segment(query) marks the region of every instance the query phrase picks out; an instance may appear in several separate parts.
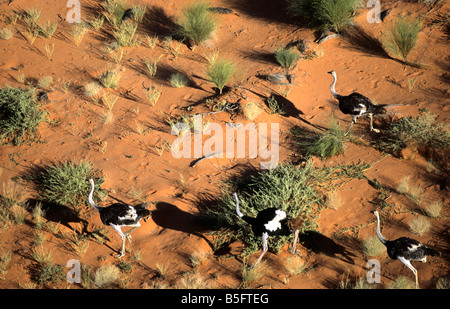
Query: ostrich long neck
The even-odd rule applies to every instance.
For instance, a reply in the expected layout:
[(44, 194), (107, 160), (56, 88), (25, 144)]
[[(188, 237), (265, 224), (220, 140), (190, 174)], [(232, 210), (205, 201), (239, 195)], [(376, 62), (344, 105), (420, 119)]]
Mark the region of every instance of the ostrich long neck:
[(93, 200), (93, 195), (95, 187), (93, 180), (90, 180), (91, 186), (91, 190), (88, 197), (88, 202), (89, 200), (90, 205), (98, 211), (101, 209), (95, 204), (95, 202)]
[(335, 73), (333, 74), (332, 75), (334, 79), (332, 83), (330, 89), (331, 87), (331, 92), (333, 96), (337, 99), (341, 96), (340, 95), (336, 93), (335, 88), (336, 83), (337, 79), (337, 77)]
[(377, 220), (377, 225), (376, 232), (378, 237), (380, 241), (384, 244), (388, 241), (382, 236), (380, 226), (380, 219), (378, 213), (376, 214)]

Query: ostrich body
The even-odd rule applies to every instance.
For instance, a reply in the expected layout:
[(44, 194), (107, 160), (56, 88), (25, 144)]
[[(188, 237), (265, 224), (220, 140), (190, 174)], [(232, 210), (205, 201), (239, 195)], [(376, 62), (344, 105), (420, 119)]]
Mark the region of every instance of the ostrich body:
[(351, 94), (346, 96), (340, 95), (335, 91), (335, 87), (337, 79), (336, 71), (327, 72), (332, 75), (334, 79), (330, 87), (333, 97), (339, 101), (339, 108), (342, 113), (352, 115), (352, 120), (345, 134), (346, 136), (354, 123), (356, 123), (357, 119), (362, 116), (365, 115), (369, 116), (370, 122), (370, 130), (377, 133), (381, 132), (377, 129), (373, 128), (373, 115), (382, 114), (386, 113), (386, 109), (384, 108), (388, 105), (375, 105), (370, 99), (359, 93), (355, 92)]
[[(108, 225), (114, 228), (120, 236), (122, 240), (122, 244), (121, 253), (115, 256), (121, 259), (125, 254), (125, 239), (126, 237), (131, 244), (131, 235), (129, 235), (132, 231), (141, 226), (139, 221), (143, 218), (145, 222), (147, 217), (151, 215), (151, 211), (146, 209), (147, 204), (140, 204), (135, 206), (119, 203), (115, 203), (107, 207), (101, 207), (95, 204), (93, 200), (93, 194), (95, 186), (93, 179), (90, 179), (91, 189), (88, 199), (91, 206), (99, 212), (101, 221), (104, 225)], [(122, 232), (121, 227), (123, 226), (129, 226), (133, 228), (125, 233)]]
[(268, 250), (268, 244), (267, 244), (269, 236), (289, 235), (294, 229), (294, 238), (291, 253), (295, 253), (296, 246), (300, 229), (295, 226), (299, 223), (294, 220), (288, 220), (285, 211), (275, 208), (268, 208), (261, 211), (254, 217), (247, 216), (242, 214), (239, 208), (239, 200), (236, 193), (233, 193), (236, 201), (236, 211), (239, 217), (240, 217), (246, 222), (251, 225), (252, 231), (254, 235), (262, 237), (263, 245), (263, 249), (261, 254), (255, 263), (254, 266), (258, 264)]
[(419, 287), (417, 270), (412, 266), (411, 261), (420, 261), (424, 263), (426, 262), (427, 256), (440, 256), (441, 253), (431, 248), (429, 248), (420, 242), (411, 238), (403, 237), (391, 241), (384, 238), (381, 233), (380, 226), (380, 219), (378, 211), (373, 211), (377, 219), (377, 225), (376, 232), (379, 239), (382, 243), (386, 246), (388, 255), (392, 259), (397, 259), (408, 267), (415, 275), (416, 286), (417, 290)]

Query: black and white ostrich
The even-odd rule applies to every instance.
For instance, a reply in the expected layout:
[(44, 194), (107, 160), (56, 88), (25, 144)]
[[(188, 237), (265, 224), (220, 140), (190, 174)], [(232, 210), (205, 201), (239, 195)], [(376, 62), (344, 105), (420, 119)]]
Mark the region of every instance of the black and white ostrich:
[(411, 238), (403, 237), (391, 241), (384, 238), (381, 233), (380, 224), (380, 219), (378, 211), (373, 211), (377, 219), (377, 225), (376, 232), (379, 239), (382, 243), (386, 246), (388, 255), (391, 259), (398, 260), (404, 264), (414, 273), (416, 282), (416, 286), (417, 290), (419, 287), (417, 270), (412, 266), (411, 261), (420, 261), (425, 263), (427, 256), (440, 256), (441, 253), (431, 248), (429, 248), (420, 242)]
[[(121, 203), (115, 203), (107, 207), (101, 207), (95, 204), (93, 200), (93, 194), (95, 186), (93, 179), (89, 179), (91, 186), (91, 190), (88, 198), (90, 205), (100, 213), (100, 217), (103, 224), (108, 225), (114, 228), (120, 236), (122, 240), (122, 246), (121, 253), (115, 256), (121, 259), (125, 254), (125, 239), (126, 237), (131, 244), (131, 235), (129, 235), (132, 231), (141, 226), (140, 221), (142, 218), (146, 222), (147, 217), (151, 215), (151, 211), (146, 209), (147, 204), (141, 204), (134, 206)], [(124, 226), (134, 227), (125, 233), (124, 234), (120, 228)]]
[(291, 253), (295, 253), (298, 236), (300, 229), (299, 225), (301, 221), (297, 220), (290, 220), (288, 219), (285, 211), (275, 208), (268, 208), (258, 212), (257, 216), (255, 218), (248, 216), (242, 214), (239, 208), (239, 200), (236, 192), (233, 193), (236, 201), (236, 211), (239, 217), (249, 224), (250, 224), (254, 235), (262, 237), (263, 245), (263, 251), (254, 265), (255, 266), (259, 263), (268, 250), (268, 240), (269, 236), (283, 235), (287, 236), (294, 231), (294, 239), (291, 251)]
[(382, 114), (387, 113), (385, 107), (389, 105), (376, 105), (368, 98), (361, 94), (357, 92), (352, 93), (346, 96), (340, 95), (335, 91), (335, 87), (337, 79), (336, 71), (332, 70), (333, 71), (327, 72), (332, 75), (334, 79), (331, 85), (331, 92), (334, 98), (336, 98), (339, 102), (339, 108), (342, 113), (352, 115), (352, 120), (345, 134), (346, 136), (350, 130), (351, 126), (356, 122), (359, 117), (367, 115), (370, 120), (370, 130), (377, 133), (381, 132), (377, 129), (373, 128), (373, 115)]

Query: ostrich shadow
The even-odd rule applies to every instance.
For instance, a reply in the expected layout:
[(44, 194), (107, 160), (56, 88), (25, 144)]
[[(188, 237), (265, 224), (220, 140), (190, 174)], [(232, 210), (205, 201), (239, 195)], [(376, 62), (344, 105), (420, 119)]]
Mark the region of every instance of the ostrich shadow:
[(205, 220), (203, 217), (189, 213), (180, 209), (174, 205), (164, 202), (158, 202), (156, 205), (156, 209), (152, 211), (152, 218), (156, 225), (157, 225), (164, 229), (169, 229), (185, 233), (194, 235), (201, 238), (205, 240), (213, 251), (214, 246), (202, 233), (206, 232), (211, 229), (205, 224)]
[(36, 207), (40, 206), (44, 213), (43, 217), (47, 220), (53, 222), (61, 224), (71, 230), (75, 231), (73, 226), (68, 223), (81, 223), (83, 227), (81, 234), (89, 234), (87, 229), (88, 225), (88, 221), (80, 217), (78, 212), (66, 206), (59, 204), (43, 200), (33, 199), (31, 198), (26, 200), (27, 210), (32, 213)]
[(324, 254), (327, 256), (334, 258), (338, 258), (338, 255), (341, 256), (340, 260), (351, 264), (355, 264), (353, 258), (351, 258), (356, 256), (350, 252), (343, 246), (338, 244), (333, 240), (322, 234), (316, 231), (307, 231), (304, 233), (299, 235), (299, 242), (307, 249), (319, 254)]

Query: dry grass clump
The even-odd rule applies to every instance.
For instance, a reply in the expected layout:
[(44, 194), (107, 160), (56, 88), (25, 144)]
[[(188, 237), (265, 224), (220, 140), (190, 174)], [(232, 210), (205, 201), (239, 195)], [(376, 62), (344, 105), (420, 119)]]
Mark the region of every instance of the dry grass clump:
[(408, 224), (411, 231), (413, 233), (417, 235), (422, 235), (427, 233), (431, 228), (431, 222), (424, 216), (420, 216), (420, 215), (415, 218), (412, 219)]
[(95, 271), (94, 278), (94, 284), (99, 288), (106, 288), (111, 287), (114, 283), (115, 285), (116, 281), (120, 279), (120, 269), (114, 265), (104, 265), (99, 268)]
[(242, 107), (244, 115), (248, 120), (253, 120), (257, 118), (264, 110), (261, 106), (261, 105), (256, 102), (250, 101), (248, 103), (243, 106)]
[(437, 218), (441, 216), (441, 213), (443, 209), (443, 205), (441, 201), (437, 201), (429, 203), (423, 208), (428, 216), (432, 218)]
[(382, 255), (385, 251), (385, 247), (379, 240), (377, 236), (372, 236), (363, 240), (361, 244), (364, 255), (368, 257), (373, 257)]
[(114, 69), (109, 69), (104, 72), (99, 78), (99, 80), (104, 87), (106, 88), (110, 88), (115, 89), (119, 84), (119, 82), (121, 77), (121, 73), (118, 67)]

